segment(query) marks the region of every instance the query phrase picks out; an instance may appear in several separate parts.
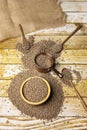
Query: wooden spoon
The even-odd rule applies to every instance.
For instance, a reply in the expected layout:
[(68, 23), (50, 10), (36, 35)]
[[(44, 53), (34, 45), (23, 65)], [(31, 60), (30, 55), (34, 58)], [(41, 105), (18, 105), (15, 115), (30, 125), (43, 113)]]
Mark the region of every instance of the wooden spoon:
[(60, 48), (56, 53), (62, 52), (60, 51), (63, 50), (64, 44), (77, 32), (81, 27), (82, 29), (82, 25), (79, 25), (67, 38), (60, 44)]
[(22, 41), (22, 48), (25, 50), (29, 50), (31, 46), (29, 42), (26, 38), (24, 33), (23, 28), (21, 24), (19, 24), (20, 31), (21, 31), (23, 41), (22, 39), (23, 43)]

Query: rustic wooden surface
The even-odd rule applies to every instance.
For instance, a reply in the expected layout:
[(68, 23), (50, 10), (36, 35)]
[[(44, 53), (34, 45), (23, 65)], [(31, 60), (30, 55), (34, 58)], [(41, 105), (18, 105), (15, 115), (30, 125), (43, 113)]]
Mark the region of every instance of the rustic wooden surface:
[[(84, 109), (77, 96), (73, 88), (63, 85), (63, 89), (65, 98), (64, 103), (62, 110), (57, 118), (58, 119), (53, 119), (52, 121), (48, 121), (36, 120), (36, 119), (25, 116), (18, 110), (17, 110), (15, 106), (13, 106), (8, 97), (7, 89), (8, 89), (12, 78), (17, 74), (23, 70), (23, 66), (20, 59), (22, 55), (22, 54), (15, 49), (16, 42), (20, 40), (20, 38), (15, 38), (17, 39), (12, 39), (4, 41), (5, 42), (0, 43), (0, 130), (86, 130), (87, 128), (87, 114)], [(62, 0), (62, 4), (61, 5), (63, 9), (67, 15), (67, 24), (63, 27), (55, 29), (51, 29), (37, 32), (34, 34), (35, 38), (35, 42), (39, 41), (42, 39), (49, 39), (53, 40), (57, 42), (61, 39), (64, 40), (76, 27), (75, 23), (83, 23), (83, 28), (65, 44), (64, 50), (61, 55), (61, 57), (57, 60), (60, 64), (59, 70), (60, 68), (60, 70), (64, 67), (70, 68), (72, 72), (72, 74), (74, 69), (80, 72), (82, 78), (80, 82), (77, 83), (77, 77), (73, 74), (74, 83), (75, 83), (76, 87), (86, 103), (87, 103), (87, 0)]]

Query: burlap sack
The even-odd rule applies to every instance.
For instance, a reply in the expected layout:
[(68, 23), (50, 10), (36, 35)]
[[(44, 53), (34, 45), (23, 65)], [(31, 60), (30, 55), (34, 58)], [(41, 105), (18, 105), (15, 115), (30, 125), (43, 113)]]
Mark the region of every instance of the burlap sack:
[(20, 35), (20, 30), (19, 32), (18, 26), (19, 22), (23, 26), (25, 33), (29, 33), (34, 31), (46, 28), (49, 28), (58, 27), (64, 24), (65, 22), (65, 15), (62, 11), (59, 3), (58, 0), (0, 0), (0, 41), (8, 38), (13, 37)]

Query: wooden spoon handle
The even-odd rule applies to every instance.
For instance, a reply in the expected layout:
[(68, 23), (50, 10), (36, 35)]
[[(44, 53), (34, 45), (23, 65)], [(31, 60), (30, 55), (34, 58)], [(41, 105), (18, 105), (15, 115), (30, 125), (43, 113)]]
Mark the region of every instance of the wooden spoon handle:
[(82, 26), (83, 25), (79, 25), (67, 38), (62, 42), (62, 45), (64, 45), (64, 43), (70, 39)]
[(25, 36), (22, 25), (20, 23), (19, 26), (22, 36), (23, 39), (26, 39)]
[(31, 46), (28, 40), (26, 39), (23, 28), (21, 24), (19, 24), (19, 26), (22, 36), (22, 48), (25, 50), (29, 50)]
[(70, 81), (71, 86), (73, 87), (78, 97), (81, 102), (81, 103), (83, 106), (86, 112), (87, 112), (87, 105), (84, 100), (79, 93), (72, 81)]

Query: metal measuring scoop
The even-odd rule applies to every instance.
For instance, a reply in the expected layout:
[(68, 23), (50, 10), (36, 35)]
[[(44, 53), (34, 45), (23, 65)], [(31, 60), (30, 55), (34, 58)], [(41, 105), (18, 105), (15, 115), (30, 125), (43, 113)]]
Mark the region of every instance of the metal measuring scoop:
[[(63, 77), (62, 73), (61, 73), (55, 69), (55, 59), (54, 58), (51, 54), (43, 52), (42, 53), (38, 53), (35, 57), (34, 60), (36, 69), (40, 72), (43, 73), (47, 73), (52, 70), (57, 74), (57, 77), (58, 75), (60, 79), (61, 78)], [(50, 65), (48, 67), (44, 67), (40, 65), (39, 64), (37, 60), (39, 56), (42, 56), (40, 55), (45, 56), (46, 56), (48, 62), (49, 59)]]

